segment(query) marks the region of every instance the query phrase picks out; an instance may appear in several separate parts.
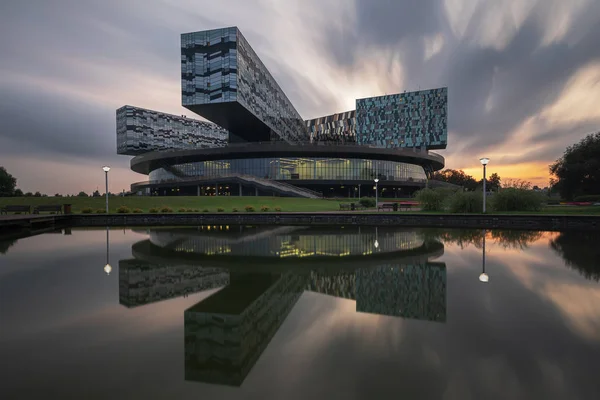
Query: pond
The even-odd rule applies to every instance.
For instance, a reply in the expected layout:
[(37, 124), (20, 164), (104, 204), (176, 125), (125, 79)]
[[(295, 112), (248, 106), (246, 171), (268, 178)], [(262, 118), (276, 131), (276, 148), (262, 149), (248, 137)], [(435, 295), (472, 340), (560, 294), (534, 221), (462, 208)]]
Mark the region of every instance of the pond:
[(163, 399), (333, 399), (595, 399), (600, 398), (600, 234), (592, 232), (557, 232), (454, 230), (381, 227), (203, 226), (118, 229), (67, 229), (0, 243), (0, 398)]

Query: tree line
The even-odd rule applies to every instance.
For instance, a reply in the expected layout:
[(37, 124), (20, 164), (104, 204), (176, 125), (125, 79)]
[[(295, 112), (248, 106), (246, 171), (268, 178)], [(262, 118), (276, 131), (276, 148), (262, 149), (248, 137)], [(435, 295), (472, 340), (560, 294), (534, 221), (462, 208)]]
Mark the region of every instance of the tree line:
[[(38, 191), (34, 192), (23, 192), (21, 189), (17, 188), (17, 179), (7, 171), (4, 167), (0, 166), (0, 197), (47, 197), (49, 196)], [(76, 195), (63, 195), (55, 192), (54, 197), (99, 197), (104, 195), (97, 190), (88, 195), (85, 191), (81, 191)], [(109, 196), (115, 196), (115, 194), (108, 192)]]

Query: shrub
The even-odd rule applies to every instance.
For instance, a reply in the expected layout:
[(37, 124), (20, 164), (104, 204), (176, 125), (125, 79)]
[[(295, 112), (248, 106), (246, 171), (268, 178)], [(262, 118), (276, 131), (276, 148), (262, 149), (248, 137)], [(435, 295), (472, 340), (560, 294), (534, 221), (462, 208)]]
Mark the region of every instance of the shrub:
[(121, 206), (117, 208), (116, 212), (119, 213), (129, 213), (132, 211), (126, 206)]
[(238, 209), (237, 208), (233, 208), (232, 211), (233, 212), (238, 212)]
[(181, 208), (177, 211), (181, 213), (187, 212), (186, 211), (186, 209), (185, 208)]
[(193, 212), (197, 212), (195, 213), (199, 212), (199, 209), (194, 209)]
[(172, 213), (173, 211), (173, 209), (167, 206), (163, 206), (160, 210), (160, 212), (165, 213)]
[(447, 205), (450, 213), (483, 213), (483, 192), (469, 192), (457, 191), (447, 199)]
[(88, 214), (93, 212), (92, 208), (87, 207), (87, 208), (82, 209), (81, 212), (85, 214)]
[(245, 206), (245, 211), (248, 212), (254, 212), (255, 210), (253, 206), (249, 205)]
[(359, 201), (360, 204), (364, 207), (369, 208), (376, 207), (376, 202), (374, 198), (364, 197), (362, 197)]
[(261, 207), (261, 211), (263, 212), (267, 212), (269, 211), (269, 207), (264, 205)]
[(187, 212), (189, 213), (194, 212), (194, 210), (190, 208), (186, 209), (186, 213)]
[(159, 211), (159, 209), (157, 208), (150, 208), (149, 211), (149, 213), (158, 213)]
[(276, 207), (273, 209), (277, 212), (281, 212), (281, 208), (277, 206), (278, 207)]
[(133, 213), (143, 213), (143, 210), (139, 208), (135, 208), (134, 210), (133, 208)]
[(584, 195), (575, 197), (574, 200), (576, 202), (600, 202), (600, 194), (596, 195)]
[(104, 209), (97, 209), (96, 212), (98, 214), (102, 214), (106, 213), (106, 210)]
[(217, 212), (224, 212), (224, 208), (220, 207), (218, 207), (217, 210)]
[(426, 188), (418, 191), (415, 196), (420, 205), (421, 211), (444, 211), (445, 207), (445, 202), (449, 193), (447, 190), (430, 189)]
[(532, 190), (516, 188), (506, 188), (494, 194), (491, 200), (493, 209), (496, 211), (540, 211), (543, 206), (545, 196), (542, 194)]
[(209, 212), (209, 210), (207, 209), (203, 209), (204, 214), (205, 213)]

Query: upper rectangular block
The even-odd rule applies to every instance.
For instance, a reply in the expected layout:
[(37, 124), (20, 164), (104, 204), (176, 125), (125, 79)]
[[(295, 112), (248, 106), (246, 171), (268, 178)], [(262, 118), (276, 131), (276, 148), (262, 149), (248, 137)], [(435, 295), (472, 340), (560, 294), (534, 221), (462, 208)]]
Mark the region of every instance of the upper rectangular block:
[(412, 92), (361, 99), (356, 100), (356, 136), (358, 144), (374, 145), (386, 148), (403, 147), (434, 149), (445, 149), (447, 145), (447, 87), (434, 89)]
[(217, 147), (224, 147), (227, 143), (228, 132), (215, 124), (145, 109), (126, 105), (116, 110), (117, 132), (117, 153), (127, 155), (139, 155), (150, 151), (176, 149), (185, 149)]
[(181, 41), (182, 105), (192, 111), (227, 129), (230, 133), (230, 141), (258, 141), (281, 140), (289, 142), (308, 141), (308, 133), (304, 122), (287, 97), (243, 36), (237, 27), (232, 27), (182, 34)]

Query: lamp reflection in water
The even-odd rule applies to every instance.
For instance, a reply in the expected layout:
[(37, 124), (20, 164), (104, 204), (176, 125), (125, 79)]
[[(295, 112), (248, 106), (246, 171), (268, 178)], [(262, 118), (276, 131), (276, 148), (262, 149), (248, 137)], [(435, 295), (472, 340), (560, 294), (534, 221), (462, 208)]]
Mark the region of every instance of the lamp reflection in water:
[(377, 250), (379, 246), (378, 237), (378, 230), (376, 226), (375, 228), (376, 237), (375, 240), (374, 245)]
[(105, 273), (110, 276), (110, 272), (112, 271), (112, 268), (109, 263), (109, 228), (107, 225), (106, 230), (106, 264), (104, 268)]
[(485, 255), (486, 235), (486, 231), (484, 228), (483, 233), (483, 246), (482, 273), (480, 274), (479, 279), (481, 282), (485, 283), (489, 282), (489, 277), (488, 275), (485, 271)]

